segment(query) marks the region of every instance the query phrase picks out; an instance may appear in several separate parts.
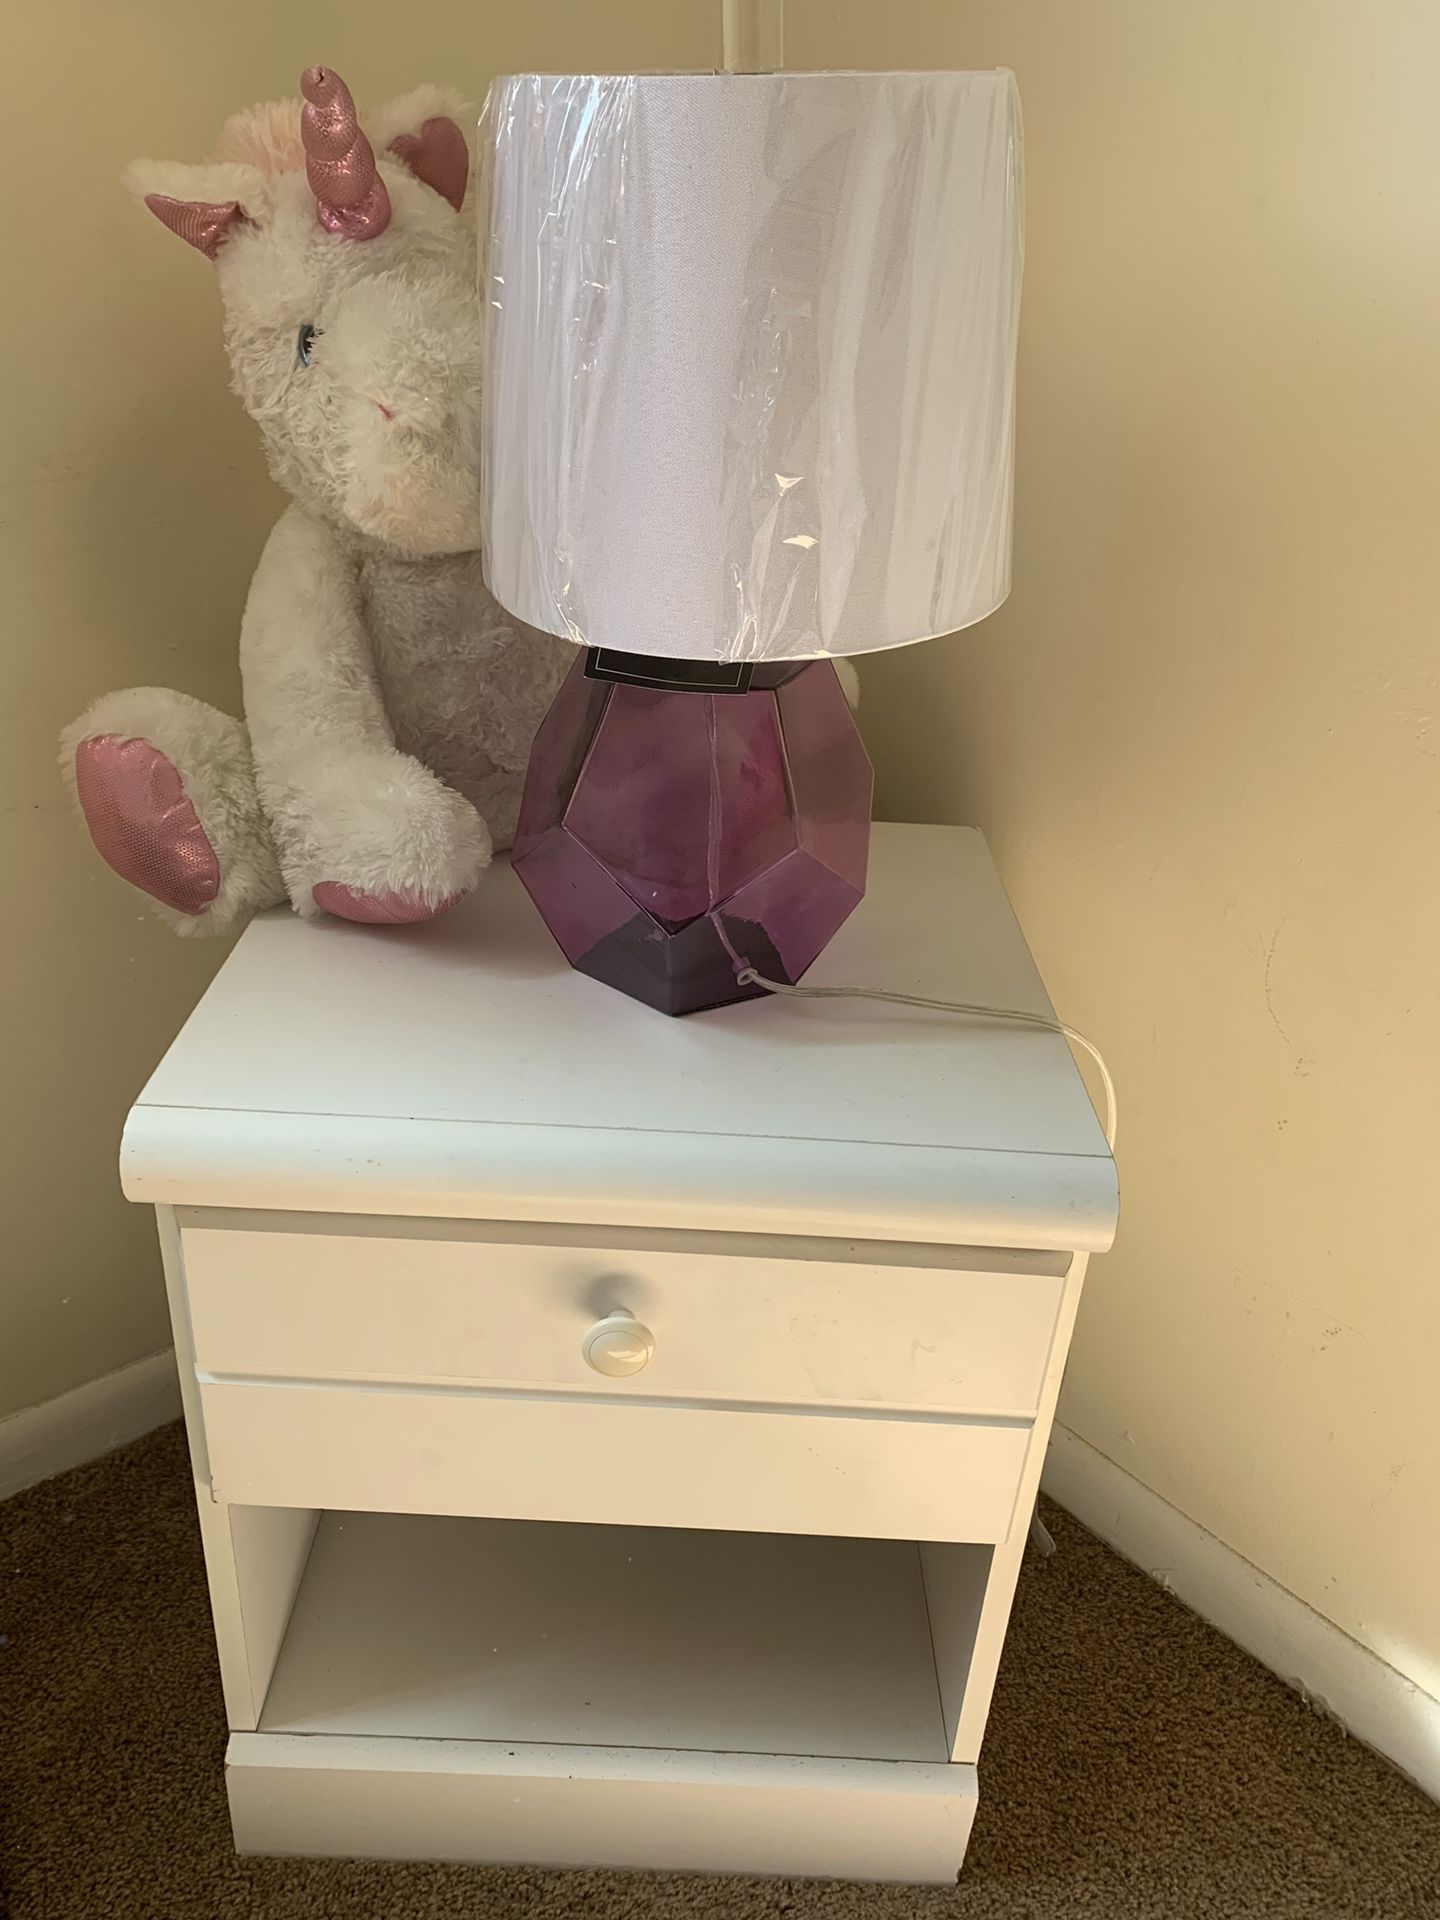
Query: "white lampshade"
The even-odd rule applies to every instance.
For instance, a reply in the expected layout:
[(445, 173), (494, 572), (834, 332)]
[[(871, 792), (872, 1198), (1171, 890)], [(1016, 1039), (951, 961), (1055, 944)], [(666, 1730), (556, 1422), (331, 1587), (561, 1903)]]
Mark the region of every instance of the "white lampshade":
[(514, 76), (496, 83), (489, 104), (488, 189), (481, 192), (481, 261), (490, 300), (484, 458), (487, 580), (499, 601), (522, 621), (584, 644), (688, 661), (763, 661), (871, 652), (957, 629), (988, 615), (1009, 592), (1016, 343), (1022, 258), (1020, 109), (1013, 74), (1007, 72)]

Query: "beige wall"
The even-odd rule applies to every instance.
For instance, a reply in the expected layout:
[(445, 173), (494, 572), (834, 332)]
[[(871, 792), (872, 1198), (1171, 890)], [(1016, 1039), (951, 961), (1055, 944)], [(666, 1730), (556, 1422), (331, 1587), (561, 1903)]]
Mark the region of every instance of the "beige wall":
[(304, 64), (333, 59), (362, 99), (380, 100), (422, 79), (446, 80), (481, 95), (493, 71), (539, 65), (704, 65), (719, 37), (710, 9), (662, 0), (556, 0), (506, 7), (442, 0), (403, 10), (350, 0), (254, 0), (245, 9), (162, 0), (121, 7), (100, 0), (47, 0), (12, 10), (0, 80), (0, 175), (7, 181), (0, 349), (8, 372), (0, 444), (0, 860), (7, 916), (0, 956), (0, 1416), (160, 1348), (168, 1338), (151, 1220), (121, 1200), (114, 1168), (125, 1108), (222, 956), (213, 944), (176, 941), (90, 856), (55, 775), (53, 736), (93, 695), (115, 686), (162, 682), (235, 706), (237, 622), (248, 577), (276, 507), (248, 422), (227, 392), (215, 297), (204, 261), (160, 232), (117, 185), (120, 168), (137, 154), (202, 158), (227, 114), (255, 99), (293, 93)]
[(1061, 1009), (1104, 1044), (1120, 1084), (1123, 1221), (1115, 1253), (1094, 1264), (1061, 1417), (1106, 1453), (1424, 1686), (1440, 1694), (1440, 1391), (1440, 736), (1435, 729), (1440, 623), (1440, 11), (1431, 0), (1212, 0), (1195, 7), (1154, 0), (886, 0), (882, 7), (789, 0), (790, 64), (1013, 65), (1019, 72), (1028, 138), (1028, 230), (1014, 595), (986, 626), (871, 666), (867, 711), (885, 810), (984, 826)]

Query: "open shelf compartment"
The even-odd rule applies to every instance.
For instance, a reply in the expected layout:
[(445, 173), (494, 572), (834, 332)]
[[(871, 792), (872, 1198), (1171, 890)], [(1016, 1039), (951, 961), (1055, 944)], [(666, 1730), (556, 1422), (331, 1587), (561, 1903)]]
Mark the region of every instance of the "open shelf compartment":
[[(367, 1512), (321, 1514), (259, 1715), (260, 1733), (492, 1741), (925, 1762), (948, 1762), (953, 1742), (932, 1641), (920, 1547), (905, 1542), (599, 1526)], [(991, 1557), (988, 1547), (942, 1548), (976, 1585), (975, 1614)]]

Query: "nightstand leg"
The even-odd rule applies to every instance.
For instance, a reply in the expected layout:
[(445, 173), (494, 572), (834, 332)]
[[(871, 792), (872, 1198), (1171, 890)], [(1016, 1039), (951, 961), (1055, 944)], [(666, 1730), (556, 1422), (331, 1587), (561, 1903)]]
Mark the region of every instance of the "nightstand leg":
[(974, 1555), (991, 1550), (961, 1544), (924, 1543), (920, 1552), (952, 1761), (974, 1764), (978, 1758), (1052, 1426), (1088, 1257), (1075, 1255), (1067, 1276), (1035, 1422), (1008, 1537), (992, 1550), (988, 1574), (982, 1585), (973, 1575)]
[(215, 1497), (210, 1475), (196, 1371), (180, 1235), (174, 1208), (156, 1207), (157, 1220), (228, 1723), (232, 1730), (253, 1731), (257, 1726), (292, 1605), (302, 1577), (319, 1518), (318, 1510), (233, 1506)]

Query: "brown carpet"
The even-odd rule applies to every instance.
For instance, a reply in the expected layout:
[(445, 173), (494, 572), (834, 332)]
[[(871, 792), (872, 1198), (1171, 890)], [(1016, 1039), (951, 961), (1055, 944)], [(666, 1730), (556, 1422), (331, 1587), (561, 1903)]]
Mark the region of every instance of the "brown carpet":
[(982, 1802), (963, 1882), (957, 1890), (399, 1865), (237, 1860), (231, 1852), (221, 1773), (224, 1729), (187, 1463), (178, 1427), (35, 1489), (0, 1507), (0, 1859), (11, 1920), (440, 1920), (456, 1917), (628, 1920), (784, 1915), (801, 1920), (1159, 1920), (1440, 1920), (1440, 1809), (1061, 1513), (1048, 1512), (1059, 1550), (1049, 1562), (1028, 1558), (982, 1766)]

